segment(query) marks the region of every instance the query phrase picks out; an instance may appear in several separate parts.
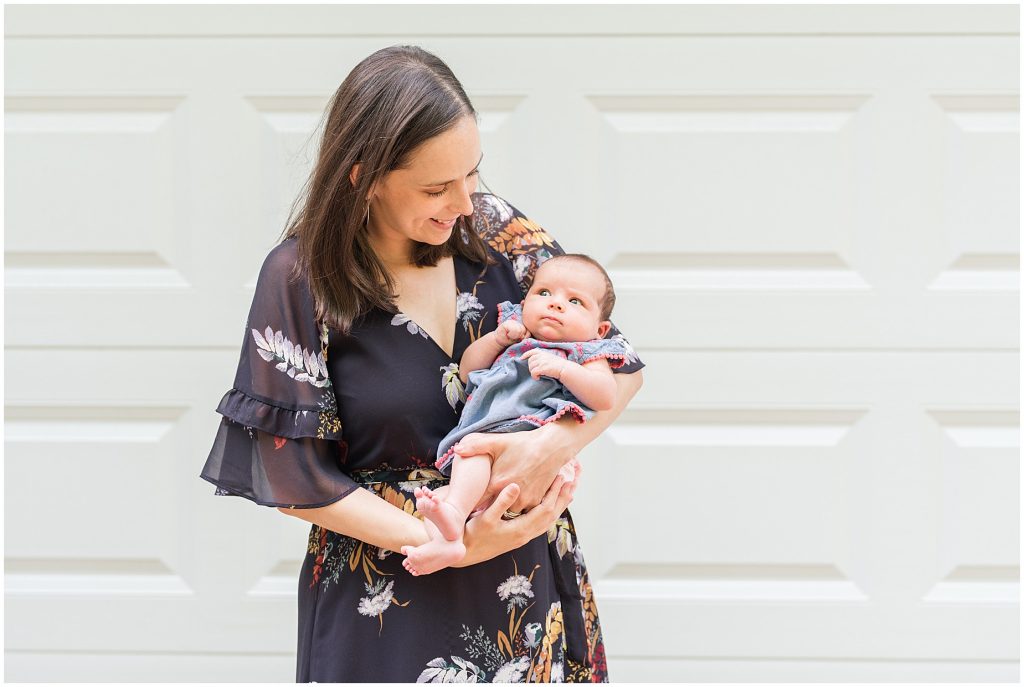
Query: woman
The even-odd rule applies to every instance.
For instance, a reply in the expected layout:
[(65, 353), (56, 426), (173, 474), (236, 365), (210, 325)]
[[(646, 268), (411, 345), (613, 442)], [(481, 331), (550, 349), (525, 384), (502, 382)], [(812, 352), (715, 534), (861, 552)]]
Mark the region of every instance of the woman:
[(202, 476), (218, 486), (216, 493), (242, 496), (312, 523), (300, 577), (297, 681), (607, 681), (600, 625), (585, 566), (567, 507), (578, 480), (564, 485), (556, 473), (619, 414), (641, 383), (637, 358), (616, 371), (617, 404), (581, 426), (566, 418), (524, 434), (472, 435), (460, 442), (460, 453), (494, 455), (490, 507), (466, 525), (466, 556), (457, 566), (426, 576), (411, 576), (401, 565), (400, 547), (427, 541), (412, 493), (417, 486), (439, 487), (445, 480), (432, 466), (437, 443), (454, 427), (465, 400), (456, 363), (470, 342), (496, 328), (497, 302), (521, 300), (540, 261), (564, 251), (541, 229), (494, 195), (474, 193), (481, 155), (474, 108), (457, 80), (440, 59), (415, 47), (396, 46), (376, 52), (354, 68), (332, 99), (319, 154), (301, 208), (260, 271), (234, 384), (217, 407), (223, 419)]

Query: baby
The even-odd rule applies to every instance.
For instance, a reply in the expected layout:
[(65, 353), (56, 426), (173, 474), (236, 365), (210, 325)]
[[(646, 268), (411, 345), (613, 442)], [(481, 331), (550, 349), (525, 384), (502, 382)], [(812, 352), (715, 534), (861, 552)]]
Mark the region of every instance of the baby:
[[(601, 265), (582, 253), (551, 257), (539, 266), (530, 289), (521, 305), (505, 301), (498, 305), (498, 328), (474, 341), (465, 351), (459, 366), (467, 397), (459, 423), (439, 444), (436, 467), (451, 480), (449, 484), (434, 491), (422, 486), (414, 491), (430, 541), (417, 547), (402, 546), (403, 566), (414, 575), (431, 573), (459, 561), (466, 554), (462, 539), (467, 518), (482, 509), (480, 502), (491, 477), (491, 457), (485, 454), (463, 457), (456, 452), (458, 440), (473, 432), (512, 432), (534, 429), (570, 413), (581, 423), (598, 411), (613, 408), (617, 388), (611, 368), (625, 365), (632, 353), (621, 337), (603, 339), (611, 327), (609, 319), (616, 297), (610, 280)], [(561, 469), (566, 482), (575, 480), (578, 467), (575, 459)]]

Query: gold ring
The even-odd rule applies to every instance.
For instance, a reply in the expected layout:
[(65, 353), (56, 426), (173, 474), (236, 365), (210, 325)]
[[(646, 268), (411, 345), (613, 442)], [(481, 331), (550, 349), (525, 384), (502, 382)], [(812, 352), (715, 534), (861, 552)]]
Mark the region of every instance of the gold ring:
[(511, 520), (516, 518), (523, 514), (520, 512), (515, 512), (510, 510), (506, 510), (504, 514), (502, 515), (502, 519)]

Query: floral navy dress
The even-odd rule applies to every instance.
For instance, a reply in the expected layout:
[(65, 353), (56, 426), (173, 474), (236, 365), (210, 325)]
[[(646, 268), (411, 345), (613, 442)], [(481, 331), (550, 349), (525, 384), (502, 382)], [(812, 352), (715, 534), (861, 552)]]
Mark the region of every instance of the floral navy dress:
[[(498, 197), (475, 193), (473, 224), (498, 264), (486, 265), (454, 256), (459, 324), (451, 357), (407, 316), (377, 309), (357, 320), (346, 336), (317, 322), (307, 282), (288, 278), (297, 256), (295, 239), (287, 239), (270, 251), (259, 274), (234, 384), (216, 409), (223, 417), (201, 477), (216, 485), (215, 494), (241, 496), (268, 507), (311, 508), (328, 505), (361, 488), (418, 517), (413, 490), (418, 486), (440, 487), (448, 480), (433, 466), (439, 441), (457, 425), (466, 400), (457, 364), (471, 342), (496, 328), (499, 302), (522, 300), (541, 261), (564, 252), (546, 232)], [(430, 575), (412, 576), (402, 566), (403, 555), (312, 525), (298, 584), (297, 682), (608, 682), (604, 644), (588, 573), (568, 509), (547, 533), (510, 552), (467, 568), (446, 568)], [(644, 366), (614, 325), (605, 338), (618, 337), (629, 356), (616, 373), (632, 373)]]

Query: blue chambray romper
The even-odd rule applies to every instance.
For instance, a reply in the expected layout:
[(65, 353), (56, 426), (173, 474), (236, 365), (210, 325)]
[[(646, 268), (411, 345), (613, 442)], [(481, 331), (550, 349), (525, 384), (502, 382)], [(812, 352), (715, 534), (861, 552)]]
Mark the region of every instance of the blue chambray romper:
[[(527, 337), (511, 345), (500, 354), (489, 368), (474, 371), (469, 374), (465, 391), (467, 398), (459, 423), (438, 445), (435, 467), (449, 477), (454, 454), (453, 446), (463, 437), (473, 432), (493, 432), (500, 433), (530, 430), (556, 420), (566, 413), (572, 413), (581, 424), (593, 416), (594, 411), (581, 402), (559, 381), (543, 375), (538, 379), (531, 378), (528, 361), (521, 357), (528, 350), (542, 348), (580, 364), (599, 358), (607, 358), (611, 368), (617, 368), (627, 363), (630, 353), (620, 338), (596, 339), (580, 342), (549, 342)], [(507, 300), (498, 305), (498, 324), (510, 319), (522, 322), (522, 305)]]

